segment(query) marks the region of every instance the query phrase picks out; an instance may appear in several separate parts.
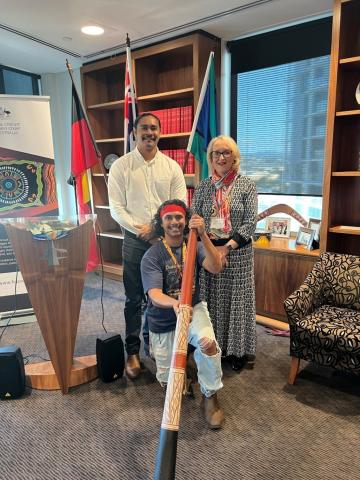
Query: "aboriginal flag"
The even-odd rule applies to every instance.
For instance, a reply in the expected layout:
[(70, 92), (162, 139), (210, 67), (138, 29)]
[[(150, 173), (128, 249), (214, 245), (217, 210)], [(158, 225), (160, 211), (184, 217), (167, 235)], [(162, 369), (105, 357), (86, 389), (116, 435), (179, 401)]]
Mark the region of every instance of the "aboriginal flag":
[[(76, 193), (76, 199), (78, 215), (92, 214), (88, 169), (96, 165), (99, 161), (98, 155), (93, 142), (89, 126), (74, 84), (72, 86), (72, 143), (71, 172)], [(93, 270), (99, 263), (99, 257), (97, 249), (96, 236), (95, 231), (91, 240), (87, 267), (87, 271)]]

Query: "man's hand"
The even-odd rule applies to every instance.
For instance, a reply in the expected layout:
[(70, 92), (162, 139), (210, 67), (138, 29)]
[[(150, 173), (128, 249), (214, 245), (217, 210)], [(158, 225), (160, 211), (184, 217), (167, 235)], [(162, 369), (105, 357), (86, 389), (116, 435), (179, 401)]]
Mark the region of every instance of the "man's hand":
[(176, 315), (177, 317), (179, 313), (179, 310), (180, 300), (176, 300), (174, 304), (173, 303), (173, 308)]
[(196, 214), (193, 214), (189, 222), (189, 228), (192, 228), (197, 230), (198, 236), (202, 237), (201, 236), (205, 233), (205, 223), (203, 218)]
[(216, 355), (217, 351), (216, 342), (210, 338), (204, 337), (199, 340), (199, 346), (201, 351), (207, 355), (210, 356)]
[(153, 230), (152, 231), (152, 226), (148, 224), (137, 224), (133, 226), (139, 230), (138, 237), (139, 238), (144, 241), (148, 241), (155, 237), (155, 234)]
[[(175, 304), (173, 306), (174, 311), (177, 317), (180, 312), (179, 305), (180, 307), (180, 300), (177, 300)], [(193, 307), (190, 307), (190, 322), (192, 321), (193, 309)]]

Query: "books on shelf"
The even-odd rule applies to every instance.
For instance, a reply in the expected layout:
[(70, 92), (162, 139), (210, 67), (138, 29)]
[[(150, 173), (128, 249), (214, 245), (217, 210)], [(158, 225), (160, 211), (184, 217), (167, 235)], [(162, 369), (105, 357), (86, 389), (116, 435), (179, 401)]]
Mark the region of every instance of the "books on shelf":
[(192, 127), (192, 120), (193, 108), (190, 104), (189, 106), (179, 107), (157, 110), (150, 111), (159, 118), (161, 123), (161, 130), (162, 134), (172, 134), (184, 132), (190, 132)]
[(188, 188), (187, 189), (187, 204), (190, 209), (191, 206), (194, 193), (194, 188), (190, 187)]
[[(174, 160), (179, 164), (182, 169), (185, 161), (186, 150), (184, 149), (161, 149), (162, 153), (168, 156)], [(185, 171), (183, 172), (186, 174), (194, 174), (195, 172), (195, 160), (193, 155), (189, 153), (189, 155)]]

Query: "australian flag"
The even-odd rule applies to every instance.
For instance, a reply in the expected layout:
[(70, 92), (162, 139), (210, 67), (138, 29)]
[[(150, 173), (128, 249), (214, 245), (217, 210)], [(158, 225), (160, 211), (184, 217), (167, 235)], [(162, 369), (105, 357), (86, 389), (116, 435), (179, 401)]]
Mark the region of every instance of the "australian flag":
[(126, 53), (127, 57), (126, 61), (125, 78), (125, 94), (124, 98), (125, 102), (124, 107), (124, 155), (135, 148), (135, 139), (133, 131), (134, 125), (134, 121), (138, 113), (137, 106), (134, 84), (132, 80), (132, 67), (130, 46), (130, 42), (127, 36), (127, 44)]

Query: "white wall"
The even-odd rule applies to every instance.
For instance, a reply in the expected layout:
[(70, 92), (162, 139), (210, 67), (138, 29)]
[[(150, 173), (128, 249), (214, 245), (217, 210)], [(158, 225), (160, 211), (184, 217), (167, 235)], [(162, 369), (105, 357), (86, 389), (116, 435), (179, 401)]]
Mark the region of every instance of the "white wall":
[[(57, 193), (60, 215), (67, 217), (75, 215), (75, 199), (74, 188), (67, 183), (71, 170), (71, 113), (72, 109), (71, 86), (71, 81), (68, 71), (56, 74), (42, 74), (41, 78), (42, 90), (42, 94), (50, 97), (50, 107), (52, 126), (55, 161), (55, 170)], [(73, 71), (74, 80), (76, 84), (80, 97), (81, 91), (80, 70), (78, 69)]]
[(221, 95), (219, 104), (220, 114), (220, 134), (226, 135), (230, 135), (230, 122), (231, 90), (231, 55), (226, 46), (227, 41), (221, 39), (221, 77), (220, 81), (221, 85)]

